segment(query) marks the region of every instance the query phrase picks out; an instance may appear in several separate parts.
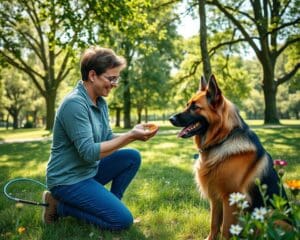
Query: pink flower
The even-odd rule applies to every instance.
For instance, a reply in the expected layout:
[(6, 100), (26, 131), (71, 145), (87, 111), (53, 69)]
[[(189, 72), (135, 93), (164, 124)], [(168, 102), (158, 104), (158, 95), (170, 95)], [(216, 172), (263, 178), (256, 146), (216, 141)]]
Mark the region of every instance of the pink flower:
[(282, 167), (287, 165), (288, 164), (285, 160), (277, 159), (273, 161), (274, 165), (277, 166), (281, 166)]

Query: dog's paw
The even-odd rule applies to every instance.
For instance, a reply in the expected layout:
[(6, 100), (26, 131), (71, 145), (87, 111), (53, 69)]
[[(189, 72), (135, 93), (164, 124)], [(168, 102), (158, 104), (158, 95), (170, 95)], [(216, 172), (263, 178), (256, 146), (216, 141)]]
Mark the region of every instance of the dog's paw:
[(216, 240), (217, 239), (217, 235), (210, 234), (204, 239), (207, 240)]
[(206, 237), (205, 240), (212, 240), (214, 239), (210, 237), (212, 236), (210, 235)]

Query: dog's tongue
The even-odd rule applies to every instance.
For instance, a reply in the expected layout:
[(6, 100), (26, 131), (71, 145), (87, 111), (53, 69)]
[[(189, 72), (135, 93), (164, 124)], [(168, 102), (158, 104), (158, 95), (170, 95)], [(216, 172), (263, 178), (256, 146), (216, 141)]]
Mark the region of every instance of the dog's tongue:
[(188, 130), (189, 129), (185, 128), (183, 129), (178, 133), (177, 137), (181, 137), (185, 135), (188, 131)]

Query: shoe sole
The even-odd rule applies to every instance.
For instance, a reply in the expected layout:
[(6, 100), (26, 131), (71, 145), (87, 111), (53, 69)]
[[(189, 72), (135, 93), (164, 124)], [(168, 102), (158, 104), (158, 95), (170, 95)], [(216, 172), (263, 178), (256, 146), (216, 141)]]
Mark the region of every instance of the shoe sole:
[[(48, 207), (44, 206), (43, 205), (42, 218), (42, 222), (45, 223), (46, 223), (45, 219), (45, 215), (46, 209)], [(46, 197), (49, 192), (48, 191), (44, 191), (42, 197), (42, 202), (45, 203), (46, 203)]]

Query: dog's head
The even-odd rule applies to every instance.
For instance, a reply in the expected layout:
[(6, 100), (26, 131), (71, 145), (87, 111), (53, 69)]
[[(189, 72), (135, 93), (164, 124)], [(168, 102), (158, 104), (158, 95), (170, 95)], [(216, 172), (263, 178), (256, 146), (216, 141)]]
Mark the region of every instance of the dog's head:
[(204, 77), (201, 77), (199, 88), (198, 92), (189, 100), (186, 107), (183, 111), (172, 116), (169, 119), (172, 124), (177, 127), (184, 127), (177, 136), (184, 138), (188, 138), (197, 135), (201, 136), (205, 135), (209, 128), (214, 122), (218, 121), (220, 108), (222, 104), (223, 98), (221, 91), (218, 86), (213, 74), (207, 83)]

